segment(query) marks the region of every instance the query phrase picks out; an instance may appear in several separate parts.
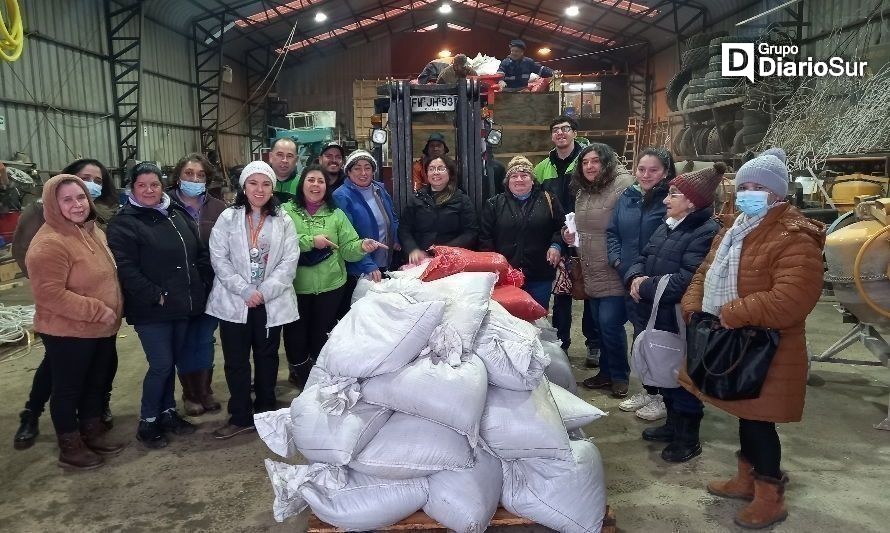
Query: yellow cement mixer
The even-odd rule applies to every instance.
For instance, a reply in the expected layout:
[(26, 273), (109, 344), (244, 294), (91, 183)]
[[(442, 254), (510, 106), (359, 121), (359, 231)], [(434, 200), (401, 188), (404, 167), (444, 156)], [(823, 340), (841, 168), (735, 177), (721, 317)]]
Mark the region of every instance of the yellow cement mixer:
[[(890, 339), (890, 197), (857, 202), (853, 216), (858, 220), (833, 231), (830, 227), (824, 250), (827, 269), (824, 279), (831, 284), (835, 297), (842, 308), (855, 323), (852, 330), (826, 350), (823, 354), (813, 357), (814, 361), (829, 362), (847, 347), (860, 342), (887, 367), (890, 356), (890, 344), (884, 339)], [(874, 428), (890, 430), (890, 405), (888, 405), (888, 417)]]

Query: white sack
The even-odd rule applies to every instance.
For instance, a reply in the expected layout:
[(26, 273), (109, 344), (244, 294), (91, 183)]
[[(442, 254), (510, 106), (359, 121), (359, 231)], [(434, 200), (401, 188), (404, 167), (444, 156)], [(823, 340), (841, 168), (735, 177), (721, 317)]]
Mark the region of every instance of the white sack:
[(540, 340), (559, 344), (561, 345), (561, 340), (559, 339), (557, 329), (552, 326), (545, 318), (540, 318), (533, 323), (540, 331), (539, 336)]
[(544, 375), (544, 368), (551, 363), (538, 338), (538, 329), (531, 324), (513, 316), (497, 302), (492, 301), (476, 339), (474, 350), (483, 362), (488, 372), (489, 383), (499, 387), (514, 390), (532, 390), (537, 387)]
[(474, 453), (466, 438), (453, 430), (439, 424), (402, 413), (394, 413), (372, 439), (349, 465), (354, 470), (368, 475), (391, 479), (406, 479), (427, 476), (443, 470), (460, 470), (471, 468), (474, 463)]
[(334, 465), (346, 465), (360, 452), (386, 422), (393, 411), (358, 400), (358, 385), (353, 378), (351, 384), (348, 378), (340, 378), (339, 382), (317, 384), (307, 388), (293, 400), (290, 410), (292, 424), (290, 431), (294, 444), (309, 462), (322, 462)]
[(497, 273), (462, 272), (430, 282), (404, 278), (383, 280), (370, 286), (369, 293), (388, 293), (393, 292), (405, 295), (419, 302), (436, 301), (445, 301), (445, 309), (442, 322), (456, 329), (460, 335), (464, 353), (472, 350), (475, 337), (489, 308), (490, 299), (494, 285), (497, 280)]
[(333, 375), (365, 378), (397, 370), (414, 359), (427, 344), (433, 330), (442, 320), (444, 309), (444, 302), (431, 300), (418, 302), (409, 297), (393, 293), (373, 293), (355, 303), (350, 311), (334, 328), (320, 355), (324, 363), (326, 371)]
[(450, 530), (460, 533), (480, 533), (486, 530), (498, 507), (502, 489), (503, 474), (500, 460), (486, 452), (481, 447), (476, 450), (476, 462), (473, 468), (457, 472), (445, 471), (434, 474), (429, 477), (429, 498), (423, 509), (426, 514)]
[(478, 438), (479, 424), (485, 404), (487, 393), (487, 372), (479, 358), (471, 354), (461, 354), (460, 348), (461, 344), (456, 332), (444, 325), (436, 329), (431, 340), (431, 345), (421, 356), (398, 371), (368, 379), (362, 385), (362, 398), (369, 403), (416, 416), (441, 424), (466, 436), (471, 446), (475, 447)]
[(545, 354), (550, 358), (550, 364), (545, 368), (544, 373), (551, 382), (558, 385), (573, 394), (577, 394), (577, 383), (570, 363), (567, 354), (561, 347), (560, 342), (552, 342), (544, 340), (542, 335), (541, 342)]
[(278, 410), (254, 414), (254, 422), (258, 435), (269, 448), (272, 451), (280, 456), (287, 458), (292, 457), (296, 454), (298, 450), (290, 432), (290, 428), (292, 422), (290, 408), (283, 408)]
[(317, 517), (325, 522), (342, 529), (354, 531), (368, 531), (387, 527), (409, 516), (420, 509), (428, 499), (428, 484), (425, 478), (409, 480), (385, 480), (368, 476), (343, 468), (318, 463), (310, 465), (289, 465), (265, 459), (265, 464), (275, 495), (273, 510), (276, 521), (281, 522), (287, 518), (303, 511), (308, 505)]
[(550, 391), (561, 417), (567, 431), (572, 431), (583, 427), (608, 414), (591, 404), (554, 383), (550, 383)]
[(503, 462), (504, 482), (501, 502), (509, 512), (563, 533), (595, 533), (600, 531), (606, 508), (606, 490), (601, 457), (596, 447), (591, 441), (572, 441), (571, 445), (575, 460), (570, 462), (541, 459), (529, 459)]
[(506, 460), (529, 458), (547, 458), (572, 461), (572, 457), (568, 435), (549, 389), (549, 383), (545, 380), (533, 391), (514, 391), (490, 386), (485, 409), (481, 420), (480, 435), (487, 445), (499, 459)]

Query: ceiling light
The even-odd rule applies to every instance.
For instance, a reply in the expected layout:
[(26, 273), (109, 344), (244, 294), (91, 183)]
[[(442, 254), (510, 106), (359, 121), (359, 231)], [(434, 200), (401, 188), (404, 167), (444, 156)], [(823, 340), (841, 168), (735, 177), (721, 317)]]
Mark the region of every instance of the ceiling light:
[(540, 54), (543, 55), (547, 55), (551, 53), (551, 49), (547, 47), (543, 47), (538, 50), (539, 55)]
[(441, 6), (439, 7), (438, 11), (443, 14), (447, 14), (451, 12), (452, 12), (452, 8), (450, 4), (446, 2), (443, 2)]
[(578, 6), (573, 5), (566, 8), (565, 13), (567, 16), (572, 17), (578, 16), (580, 11)]
[(451, 51), (447, 49), (443, 49), (438, 53), (438, 57), (443, 58), (447, 58), (451, 56)]
[(323, 22), (328, 19), (327, 15), (322, 12), (317, 12), (314, 18), (315, 22), (319, 23)]

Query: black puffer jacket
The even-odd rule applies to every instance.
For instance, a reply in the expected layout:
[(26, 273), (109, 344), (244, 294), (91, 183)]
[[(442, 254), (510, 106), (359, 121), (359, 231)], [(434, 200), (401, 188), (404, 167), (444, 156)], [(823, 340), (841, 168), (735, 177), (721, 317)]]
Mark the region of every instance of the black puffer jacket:
[(555, 269), (546, 260), (547, 249), (554, 243), (562, 247), (561, 229), (565, 221), (565, 214), (558, 200), (535, 185), (529, 198), (524, 202), (519, 202), (509, 191), (497, 195), (487, 201), (482, 211), (480, 221), (479, 247), (480, 251), (495, 251), (504, 255), (512, 267), (522, 270), (528, 281), (543, 281), (555, 279)]
[[(116, 259), (119, 279), (124, 296), (124, 315), (132, 325), (180, 319), (202, 314), (213, 278), (208, 251), (200, 239), (197, 227), (190, 215), (172, 201), (166, 216), (154, 209), (125, 204), (109, 223), (107, 233), (108, 244)], [(163, 293), (164, 305), (158, 303)]]
[(632, 318), (638, 331), (645, 329), (650, 315), (658, 283), (662, 275), (672, 275), (661, 299), (654, 329), (677, 332), (677, 324), (674, 312), (675, 304), (679, 303), (690, 283), (694, 274), (709, 252), (713, 240), (721, 227), (713, 218), (713, 211), (710, 207), (692, 212), (672, 230), (664, 222), (658, 227), (636, 261), (630, 266), (624, 279), (626, 285), (629, 289), (632, 279), (641, 276), (649, 276), (640, 286), (640, 302), (635, 304), (636, 308)]
[(415, 193), (404, 210), (400, 218), (399, 239), (405, 252), (409, 254), (415, 250), (426, 250), (433, 245), (443, 245), (472, 249), (477, 242), (478, 232), (478, 224), (476, 215), (469, 197), (458, 188), (450, 199), (441, 205), (436, 205), (429, 186), (425, 186)]

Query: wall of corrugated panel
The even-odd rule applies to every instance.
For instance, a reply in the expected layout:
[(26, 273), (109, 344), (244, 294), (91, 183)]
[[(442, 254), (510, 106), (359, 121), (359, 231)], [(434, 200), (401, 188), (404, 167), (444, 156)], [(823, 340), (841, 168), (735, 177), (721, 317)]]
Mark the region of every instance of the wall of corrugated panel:
[(142, 73), (141, 94), (142, 117), (144, 121), (155, 121), (195, 128), (197, 123), (196, 91), (192, 86), (152, 75), (148, 73)]
[[(104, 54), (107, 48), (104, 7), (104, 3), (96, 0), (20, 0), (19, 5), (24, 11), (24, 21), (26, 33), (37, 32), (66, 43)], [(27, 45), (34, 41), (28, 41)]]
[(223, 66), (228, 65), (232, 70), (233, 76), (232, 83), (222, 83), (222, 94), (242, 100), (246, 99), (247, 95), (247, 86), (246, 71), (243, 66), (224, 57), (223, 60)]
[(250, 159), (248, 138), (246, 136), (223, 134), (221, 133), (218, 140), (219, 152), (224, 166), (229, 167), (247, 163)]
[(192, 128), (185, 128), (148, 124), (143, 124), (143, 131), (140, 135), (140, 159), (156, 161), (162, 164), (174, 164), (183, 156), (198, 149), (198, 131)]
[(386, 37), (368, 43), (362, 46), (348, 49), (308, 63), (284, 69), (279, 77), (279, 94), (289, 100), (289, 111), (332, 110), (337, 111), (337, 124), (354, 135), (353, 98), (352, 89), (353, 81), (361, 79), (372, 79), (385, 77), (392, 72), (390, 45), (390, 39)]
[(191, 39), (156, 24), (149, 20), (145, 20), (143, 29), (142, 50), (142, 66), (144, 70), (155, 71), (174, 78), (188, 82), (194, 81), (195, 66), (193, 57), (194, 49)]

